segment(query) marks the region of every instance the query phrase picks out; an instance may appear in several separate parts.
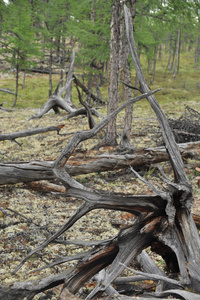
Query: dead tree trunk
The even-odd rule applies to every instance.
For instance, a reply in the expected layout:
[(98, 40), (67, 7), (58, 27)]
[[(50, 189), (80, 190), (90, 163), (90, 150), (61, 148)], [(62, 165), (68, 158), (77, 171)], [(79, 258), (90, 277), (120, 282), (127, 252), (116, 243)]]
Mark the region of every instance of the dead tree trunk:
[(45, 133), (51, 131), (57, 131), (58, 135), (60, 131), (64, 126), (62, 123), (62, 125), (54, 126), (45, 127), (41, 128), (32, 129), (24, 131), (9, 133), (11, 134), (0, 134), (0, 141), (9, 140), (14, 141), (18, 138), (23, 137), (30, 136), (42, 133)]
[[(71, 61), (68, 74), (64, 86), (60, 87), (61, 81), (59, 82), (55, 91), (54, 94), (52, 94), (48, 100), (42, 108), (37, 114), (30, 117), (27, 121), (30, 121), (31, 119), (40, 118), (50, 110), (52, 109), (57, 113), (59, 112), (58, 108), (60, 108), (68, 112), (70, 117), (76, 116), (82, 114), (87, 115), (87, 111), (85, 108), (77, 109), (76, 109), (71, 105), (70, 100), (70, 95), (67, 95), (67, 93), (71, 93), (71, 89), (70, 87), (73, 80), (75, 79), (77, 85), (78, 79), (73, 76), (72, 70), (73, 72), (73, 66), (75, 58), (75, 51), (73, 51), (71, 59)], [(101, 117), (100, 113), (94, 109), (91, 109), (91, 113), (96, 116)], [(65, 93), (65, 98), (62, 97), (63, 93)]]
[[(155, 164), (166, 161), (169, 161), (169, 156), (163, 147), (158, 147), (156, 148), (148, 148), (143, 150), (139, 150), (132, 154), (121, 155), (115, 154), (99, 155), (91, 156), (86, 153), (78, 158), (70, 158), (66, 166), (66, 171), (72, 176), (100, 172), (113, 171), (128, 168), (131, 166), (134, 168)], [(33, 181), (46, 180), (51, 180), (56, 178), (56, 177), (52, 170), (54, 162), (52, 161), (29, 161), (31, 162), (5, 163), (0, 163), (0, 185), (13, 184), (23, 182), (25, 183)], [(183, 158), (195, 158), (199, 156), (200, 142), (191, 142), (193, 143), (179, 144), (179, 150)], [(60, 130), (56, 126), (54, 130)]]

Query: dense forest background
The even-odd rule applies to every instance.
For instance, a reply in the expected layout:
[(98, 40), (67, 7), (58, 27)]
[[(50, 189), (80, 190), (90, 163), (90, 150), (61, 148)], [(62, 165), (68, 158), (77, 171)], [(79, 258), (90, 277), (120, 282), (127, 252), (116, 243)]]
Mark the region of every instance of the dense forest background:
[[(200, 6), (199, 1), (164, 1), (160, 0), (148, 1), (91, 1), (87, 0), (79, 1), (68, 1), (64, 0), (52, 1), (21, 0), (5, 2), (0, 0), (0, 56), (1, 70), (8, 72), (16, 72), (16, 94), (18, 91), (18, 71), (28, 72), (40, 69), (49, 73), (49, 95), (53, 93), (52, 73), (61, 72), (61, 78), (69, 64), (72, 49), (76, 49), (76, 57), (75, 66), (89, 89), (95, 85), (99, 89), (109, 80), (110, 72), (110, 62), (113, 54), (112, 39), (112, 28), (114, 28), (114, 35), (116, 39), (113, 43), (117, 47), (118, 61), (115, 60), (121, 73), (120, 75), (123, 80), (124, 59), (128, 54), (124, 40), (124, 20), (122, 9), (122, 3), (124, 2), (131, 7), (136, 45), (138, 53), (145, 62), (145, 69), (149, 75), (149, 84), (151, 85), (155, 82), (157, 61), (165, 59), (162, 69), (163, 75), (171, 74), (171, 78), (175, 79), (183, 62), (180, 59), (183, 54), (189, 52), (189, 58), (193, 57), (191, 65), (192, 72), (198, 74), (200, 50), (200, 36), (199, 32), (200, 22)], [(137, 80), (135, 84), (134, 70), (131, 60), (129, 61), (132, 77), (132, 84), (137, 86)], [(117, 6), (117, 13), (112, 9), (113, 5)], [(184, 80), (181, 84), (184, 88)], [(15, 104), (17, 101), (17, 94)]]
[[(182, 91), (189, 88), (191, 97), (196, 96), (193, 92), (198, 92), (199, 84), (199, 71), (200, 39), (199, 32), (200, 22), (199, 18), (200, 6), (198, 1), (164, 1), (160, 0), (148, 1), (86, 1), (34, 1), (21, 0), (17, 1), (0, 2), (0, 20), (1, 26), (0, 37), (0, 53), (1, 71), (15, 75), (15, 88), (13, 81), (8, 88), (14, 88), (15, 97), (3, 94), (2, 102), (7, 101), (15, 106), (19, 98), (24, 95), (29, 106), (37, 107), (38, 98), (41, 107), (41, 98), (54, 95), (57, 82), (64, 79), (69, 67), (72, 50), (76, 51), (74, 69), (80, 80), (87, 88), (90, 93), (94, 93), (98, 99), (103, 99), (107, 104), (107, 113), (113, 112), (122, 100), (126, 100), (132, 96), (132, 91), (122, 84), (122, 81), (139, 89), (139, 82), (136, 76), (133, 64), (130, 57), (127, 41), (125, 37), (125, 29), (123, 9), (124, 2), (130, 8), (131, 12), (137, 51), (143, 65), (147, 80), (150, 87), (181, 88), (168, 98), (186, 97)], [(34, 86), (40, 83), (31, 83), (27, 90), (23, 90), (28, 74), (39, 73), (48, 74), (48, 96), (46, 90), (46, 82), (36, 91)], [(108, 125), (105, 140), (106, 144), (115, 145), (117, 142), (116, 121), (112, 120)], [(124, 129), (129, 137), (132, 118), (132, 106), (126, 109)], [(180, 67), (186, 73), (181, 77)], [(23, 72), (23, 79), (20, 83), (20, 72)], [(60, 74), (58, 79), (54, 74)], [(90, 98), (87, 93), (86, 100)]]

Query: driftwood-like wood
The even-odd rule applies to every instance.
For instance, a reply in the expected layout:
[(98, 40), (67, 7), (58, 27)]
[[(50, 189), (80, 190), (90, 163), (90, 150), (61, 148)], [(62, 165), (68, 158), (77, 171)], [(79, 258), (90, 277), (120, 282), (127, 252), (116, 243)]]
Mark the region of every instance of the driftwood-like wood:
[[(4, 103), (0, 103), (0, 111), (2, 111), (11, 112), (15, 110), (13, 109), (5, 108), (4, 109), (3, 104), (7, 102), (2, 102)], [(13, 92), (8, 91), (11, 93)]]
[(70, 113), (76, 110), (68, 103), (68, 102), (64, 100), (62, 96), (64, 92), (69, 91), (69, 87), (71, 84), (73, 80), (72, 75), (70, 71), (71, 70), (73, 69), (73, 66), (75, 58), (75, 51), (73, 50), (71, 58), (71, 64), (70, 62), (69, 72), (71, 75), (72, 76), (68, 76), (64, 85), (60, 87), (61, 82), (59, 82), (55, 91), (53, 95), (50, 96), (50, 97), (41, 110), (36, 114), (30, 117), (27, 121), (32, 120), (30, 119), (40, 118), (49, 111), (49, 110), (54, 109), (55, 112), (58, 112), (58, 108), (60, 108)]
[(65, 193), (66, 191), (65, 187), (61, 186), (63, 185), (57, 185), (49, 182), (47, 181), (42, 180), (34, 182), (34, 181), (27, 183), (27, 186), (34, 190), (41, 191), (46, 193), (48, 192)]
[[(66, 172), (72, 176), (84, 174), (118, 170), (130, 167), (131, 166), (136, 168), (141, 166), (150, 165), (161, 162), (169, 161), (169, 156), (164, 147), (158, 147), (154, 148), (149, 148), (137, 151), (133, 154), (120, 155), (114, 154), (109, 154), (90, 156), (85, 153), (85, 157), (80, 157), (70, 158), (66, 166)], [(29, 162), (22, 162), (0, 163), (0, 185), (9, 184), (13, 184), (22, 182), (26, 183), (27, 182), (42, 180), (48, 180), (55, 179), (56, 177), (53, 171), (53, 161), (31, 161)], [(200, 142), (190, 142), (192, 143), (180, 144), (179, 145), (180, 152), (183, 158), (196, 158), (199, 154)]]
[(0, 91), (3, 92), (9, 93), (14, 95), (17, 94), (11, 91), (12, 90), (7, 89), (0, 88)]
[(14, 140), (21, 137), (25, 137), (34, 135), (44, 133), (51, 131), (57, 131), (57, 134), (59, 134), (60, 130), (66, 125), (61, 124), (61, 125), (45, 127), (41, 128), (37, 128), (23, 131), (10, 133), (8, 134), (0, 134), (0, 141), (9, 140)]
[[(80, 82), (73, 74), (72, 71), (75, 58), (75, 53), (74, 49), (71, 57), (71, 61), (67, 78), (65, 83), (63, 87), (60, 87), (61, 81), (59, 82), (55, 91), (53, 95), (50, 96), (48, 100), (44, 105), (39, 111), (38, 113), (32, 116), (25, 121), (27, 122), (33, 119), (40, 118), (45, 114), (52, 109), (57, 113), (59, 112), (59, 108), (68, 112), (70, 114), (69, 118), (74, 116), (83, 114), (87, 115), (87, 110), (84, 108), (79, 109), (75, 109), (68, 100), (70, 99), (70, 95), (65, 95), (65, 99), (62, 97), (63, 93), (71, 93), (71, 91), (70, 86), (73, 80), (75, 80), (77, 85), (82, 86), (80, 87), (84, 89), (85, 93), (84, 84), (83, 86)], [(101, 116), (95, 109), (91, 109), (91, 113), (99, 117)], [(92, 93), (93, 98), (96, 98)]]
[[(140, 199), (140, 203), (134, 209), (134, 215), (137, 210), (140, 217), (135, 218), (133, 225), (121, 230), (118, 236), (117, 243), (118, 251), (103, 279), (86, 298), (88, 300), (100, 296), (113, 281), (120, 275), (124, 268), (123, 266), (128, 264), (145, 248), (152, 244), (156, 240), (175, 254), (179, 268), (181, 281), (182, 285), (188, 286), (196, 291), (200, 291), (199, 284), (200, 279), (199, 274), (199, 258), (200, 242), (198, 233), (191, 215), (192, 195), (192, 187), (186, 175), (183, 162), (177, 145), (167, 119), (160, 107), (156, 99), (153, 95), (148, 95), (147, 99), (155, 113), (159, 122), (162, 132), (164, 141), (174, 173), (174, 183), (165, 177), (167, 188), (165, 191), (159, 190), (149, 183), (145, 181), (158, 197), (158, 207), (156, 208), (156, 202), (146, 198)], [(66, 187), (70, 187), (68, 191), (73, 191), (70, 195), (77, 196), (85, 200), (85, 206), (75, 215), (80, 217), (80, 212), (84, 213), (88, 203), (88, 211), (99, 207), (115, 209), (119, 209), (116, 198), (111, 201), (109, 200), (101, 204), (100, 195), (96, 203), (95, 208), (91, 206), (91, 196), (84, 196), (85, 193), (91, 193), (74, 180), (65, 171), (64, 167), (77, 143), (86, 138), (84, 133), (79, 133), (63, 151), (61, 155), (55, 164), (54, 171), (57, 176)], [(150, 91), (143, 74), (136, 51), (134, 40), (130, 13), (127, 7), (124, 5), (127, 36), (131, 54), (140, 83), (142, 92), (147, 93)], [(72, 279), (65, 281), (65, 287), (75, 293), (82, 282), (87, 277), (87, 273), (83, 269)], [(121, 205), (120, 210), (127, 209), (126, 202), (121, 199)], [(154, 206), (152, 211), (147, 203)], [(190, 294), (187, 298), (193, 299)], [(135, 198), (132, 203), (137, 203)], [(66, 229), (67, 226), (60, 231), (61, 232)], [(200, 298), (197, 294), (195, 297)], [(143, 179), (138, 175), (139, 178)]]
[[(64, 100), (62, 97), (61, 91), (62, 92), (63, 92), (63, 88), (61, 88), (59, 92), (55, 95), (50, 96), (50, 97), (41, 110), (36, 114), (27, 119), (27, 122), (33, 119), (40, 118), (50, 110), (53, 109), (58, 108), (58, 107), (70, 113), (71, 113), (76, 110), (73, 108), (66, 102)], [(66, 90), (68, 87), (71, 83), (73, 79), (69, 80), (71, 81), (66, 82), (65, 87)]]

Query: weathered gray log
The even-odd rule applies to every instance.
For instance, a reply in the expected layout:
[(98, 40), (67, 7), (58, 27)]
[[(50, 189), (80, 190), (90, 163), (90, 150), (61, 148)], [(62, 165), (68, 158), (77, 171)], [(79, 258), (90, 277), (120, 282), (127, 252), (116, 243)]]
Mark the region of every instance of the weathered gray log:
[[(68, 77), (63, 87), (57, 87), (55, 93), (52, 95), (50, 97), (43, 107), (42, 108), (38, 113), (32, 116), (28, 119), (26, 120), (27, 122), (32, 119), (39, 118), (40, 118), (50, 110), (53, 109), (57, 112), (56, 108), (58, 108), (58, 107), (70, 113), (76, 110), (70, 106), (68, 102), (63, 99), (62, 94), (67, 91), (70, 91), (69, 87), (71, 84), (73, 79), (71, 76), (69, 79)], [(74, 49), (71, 57), (71, 61), (69, 69), (71, 69), (73, 68), (75, 53)]]
[[(125, 278), (125, 282), (131, 282), (131, 280), (135, 281), (148, 280), (153, 280), (158, 281), (160, 280), (168, 283), (178, 287), (182, 289), (185, 287), (182, 284), (176, 280), (166, 277), (165, 273), (164, 276), (159, 274), (150, 273), (146, 273), (139, 271), (137, 271), (127, 267), (126, 265), (122, 264), (124, 267), (130, 271), (131, 271), (137, 275), (139, 276), (133, 276), (133, 278), (129, 277)], [(138, 277), (138, 280), (135, 279)], [(118, 281), (120, 280), (119, 278)], [(116, 281), (115, 282), (116, 284)]]
[[(152, 296), (151, 298), (148, 294), (148, 297), (147, 298), (143, 297), (138, 297), (140, 298), (132, 296), (118, 295), (115, 296), (114, 294), (113, 296), (109, 296), (105, 298), (102, 299), (105, 300), (155, 300), (159, 299)], [(169, 298), (162, 298), (162, 300), (169, 300)], [(178, 300), (180, 299), (174, 298), (172, 299), (174, 300)]]
[[(36, 114), (27, 119), (26, 122), (27, 122), (33, 119), (40, 118), (50, 110), (56, 107), (58, 107), (70, 113), (74, 111), (76, 109), (73, 109), (70, 105), (65, 102), (60, 94), (56, 95), (52, 95), (45, 104), (40, 111)], [(67, 89), (69, 85), (70, 85), (72, 80), (69, 82), (67, 82), (65, 86), (66, 88)]]
[(55, 275), (51, 275), (47, 277), (40, 280), (33, 281), (19, 282), (15, 282), (12, 286), (8, 288), (8, 287), (0, 285), (0, 299), (3, 300), (20, 300), (25, 298), (31, 300), (37, 294), (48, 289), (58, 285), (64, 283), (65, 279), (67, 276), (69, 272), (65, 270), (65, 272)]
[[(4, 109), (3, 104), (7, 102), (2, 102), (4, 103), (0, 103), (0, 111), (3, 110), (1, 111), (11, 112), (15, 110), (13, 109), (5, 108)], [(11, 91), (11, 93), (12, 93), (12, 92)]]
[[(59, 112), (57, 108), (60, 108), (68, 112), (72, 117), (71, 113), (76, 113), (76, 115), (82, 114), (86, 114), (87, 112), (85, 108), (76, 110), (77, 109), (73, 108), (70, 102), (65, 99), (70, 99), (70, 95), (65, 95), (64, 99), (63, 97), (63, 93), (71, 93), (71, 91), (70, 87), (73, 80), (76, 80), (76, 84), (84, 88), (84, 86), (78, 80), (75, 76), (72, 77), (71, 71), (73, 70), (73, 66), (75, 57), (75, 51), (73, 50), (71, 57), (71, 61), (69, 69), (70, 74), (69, 75), (71, 76), (67, 76), (66, 81), (63, 87), (59, 87), (60, 85), (60, 81), (54, 93), (54, 94), (50, 96), (48, 100), (44, 105), (38, 112), (38, 113), (32, 116), (25, 121), (27, 122), (33, 119), (40, 118), (50, 110), (52, 109), (56, 112)], [(100, 116), (100, 114), (94, 109), (92, 109), (92, 113), (98, 116)]]
[(172, 289), (174, 290), (168, 290), (160, 293), (148, 294), (144, 294), (144, 298), (145, 296), (148, 297), (150, 299), (159, 299), (164, 297), (173, 296), (178, 297), (178, 299), (193, 300), (200, 300), (200, 295), (195, 294), (190, 292), (176, 289)]
[(0, 134), (0, 141), (9, 140), (14, 140), (21, 137), (25, 137), (34, 135), (44, 133), (51, 131), (57, 131), (58, 134), (60, 131), (65, 125), (59, 125), (57, 126), (52, 126), (40, 128), (37, 128), (23, 131), (10, 133), (8, 134)]
[[(123, 169), (129, 167), (129, 166), (136, 167), (157, 163), (169, 160), (169, 156), (166, 152), (164, 147), (158, 147), (154, 148), (149, 148), (140, 151), (136, 151), (135, 154), (119, 155), (112, 154), (108, 155), (86, 156), (84, 162), (83, 158), (78, 159), (70, 159), (66, 166), (66, 170), (71, 176), (75, 176), (83, 174), (87, 174), (91, 173), (100, 172)], [(53, 161), (29, 161), (31, 162), (0, 163), (0, 185), (9, 184), (13, 184), (21, 182), (28, 182), (42, 180), (48, 180), (55, 179), (56, 177), (53, 171)], [(190, 142), (192, 143), (180, 144), (179, 148), (183, 158), (192, 157), (196, 157), (200, 148), (200, 142)], [(73, 166), (73, 161), (76, 163)]]
[(15, 95), (17, 93), (12, 92), (11, 90), (0, 88), (0, 91), (8, 93)]

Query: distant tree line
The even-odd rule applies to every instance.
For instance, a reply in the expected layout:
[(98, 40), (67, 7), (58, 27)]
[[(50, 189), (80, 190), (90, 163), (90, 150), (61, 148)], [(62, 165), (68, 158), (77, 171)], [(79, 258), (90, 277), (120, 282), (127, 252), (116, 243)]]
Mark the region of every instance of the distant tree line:
[[(200, 46), (200, 5), (198, 0), (191, 1), (179, 0), (126, 0), (122, 1), (116, 0), (54, 0), (50, 1), (46, 0), (10, 0), (7, 4), (2, 0), (0, 0), (0, 63), (7, 62), (7, 69), (16, 71), (16, 89), (14, 106), (17, 102), (19, 70), (26, 72), (34, 68), (44, 68), (49, 74), (49, 95), (53, 94), (52, 87), (52, 73), (59, 67), (62, 79), (69, 64), (72, 49), (76, 48), (76, 55), (75, 64), (83, 75), (83, 79), (89, 90), (96, 87), (96, 94), (100, 93), (100, 88), (107, 80), (109, 83), (108, 112), (112, 112), (123, 98), (125, 100), (133, 94), (126, 86), (122, 85), (122, 94), (120, 90), (121, 80), (129, 84), (133, 81), (131, 77), (133, 66), (130, 58), (129, 51), (124, 32), (124, 19), (122, 8), (124, 2), (131, 10), (135, 38), (138, 54), (146, 55), (148, 71), (151, 76), (151, 84), (155, 78), (157, 58), (161, 60), (163, 55), (168, 56), (168, 62), (166, 66), (166, 73), (171, 72), (174, 80), (179, 71), (180, 55), (181, 51), (190, 50), (194, 51), (194, 67), (199, 68)], [(116, 144), (116, 135), (115, 120), (112, 120), (107, 130), (107, 144)], [(132, 108), (128, 107), (124, 130), (128, 138), (130, 134), (130, 125), (132, 121)], [(137, 77), (133, 85), (138, 86)]]

